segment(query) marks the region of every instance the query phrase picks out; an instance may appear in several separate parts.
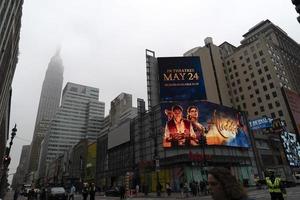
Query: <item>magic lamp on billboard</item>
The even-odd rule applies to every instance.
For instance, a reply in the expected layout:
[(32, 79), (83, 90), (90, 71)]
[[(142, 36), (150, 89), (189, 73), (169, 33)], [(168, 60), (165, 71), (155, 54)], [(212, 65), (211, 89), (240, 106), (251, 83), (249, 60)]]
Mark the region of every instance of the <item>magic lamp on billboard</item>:
[(221, 145), (237, 147), (250, 147), (247, 128), (244, 116), (238, 111), (231, 108), (205, 101), (187, 101), (185, 102), (181, 101), (179, 102), (171, 102), (161, 103), (162, 127), (164, 131), (163, 138), (163, 147), (167, 148), (182, 147), (195, 147), (200, 146), (200, 139), (204, 134), (208, 145)]

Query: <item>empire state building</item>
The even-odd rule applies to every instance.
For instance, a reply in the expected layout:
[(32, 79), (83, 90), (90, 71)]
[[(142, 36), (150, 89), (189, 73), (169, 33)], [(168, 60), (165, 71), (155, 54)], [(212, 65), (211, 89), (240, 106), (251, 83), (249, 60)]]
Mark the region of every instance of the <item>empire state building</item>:
[(49, 123), (54, 116), (59, 106), (62, 88), (63, 80), (63, 73), (64, 69), (61, 57), (60, 56), (60, 51), (57, 51), (55, 55), (51, 59), (49, 63), (43, 84), (41, 92), (38, 110), (35, 125), (33, 137), (31, 145), (29, 165), (28, 172), (33, 172), (37, 170), (39, 156), (41, 145), (42, 140), (43, 140), (48, 128)]

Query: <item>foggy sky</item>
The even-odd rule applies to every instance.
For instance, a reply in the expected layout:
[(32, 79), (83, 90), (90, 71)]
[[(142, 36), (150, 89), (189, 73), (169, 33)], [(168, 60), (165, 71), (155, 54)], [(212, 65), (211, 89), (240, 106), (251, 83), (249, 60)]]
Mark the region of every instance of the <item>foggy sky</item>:
[(204, 45), (204, 39), (209, 36), (213, 38), (214, 44), (219, 45), (225, 41), (237, 46), (242, 39), (242, 35), (259, 22), (268, 19), (283, 29), (291, 37), (299, 43), (300, 39), (300, 24), (296, 21), (297, 14), (290, 0), (255, 0), (251, 1), (233, 0), (222, 1), (217, 0), (90, 0), (24, 0), (23, 11), (19, 60), (12, 85), (13, 91), (11, 111), (11, 129), (16, 122), (18, 130), (11, 152), (12, 161), (10, 167), (10, 174), (15, 171), (19, 161), (22, 145), (30, 144), (32, 137), (42, 85), (50, 58), (54, 55), (57, 48), (61, 46), (61, 55), (65, 69), (63, 88), (67, 82), (71, 82), (99, 88), (100, 92), (100, 101), (104, 101), (106, 105), (106, 115), (109, 111), (110, 101), (123, 91), (132, 94), (134, 105), (136, 105), (136, 98), (143, 98), (146, 102), (146, 79), (145, 48), (155, 50), (157, 57), (170, 56), (180, 56), (189, 49)]

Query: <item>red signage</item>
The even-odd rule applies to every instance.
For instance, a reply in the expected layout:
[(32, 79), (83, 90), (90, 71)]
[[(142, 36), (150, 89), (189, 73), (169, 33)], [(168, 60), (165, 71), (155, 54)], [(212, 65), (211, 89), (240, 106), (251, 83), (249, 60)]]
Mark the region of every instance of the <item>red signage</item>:
[(204, 154), (198, 153), (194, 153), (191, 151), (189, 151), (189, 156), (188, 154), (189, 160), (194, 161), (198, 161), (211, 160), (211, 155), (209, 154), (205, 154), (205, 157)]

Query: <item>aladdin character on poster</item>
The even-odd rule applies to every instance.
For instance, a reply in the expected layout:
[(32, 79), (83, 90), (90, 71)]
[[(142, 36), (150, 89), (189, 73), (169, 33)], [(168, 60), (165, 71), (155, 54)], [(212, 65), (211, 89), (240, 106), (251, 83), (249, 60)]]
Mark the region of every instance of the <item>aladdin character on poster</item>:
[[(192, 126), (192, 123), (188, 120), (183, 118), (183, 110), (181, 106), (177, 105), (176, 105), (172, 107), (173, 118), (167, 121), (163, 140), (163, 145), (164, 147), (185, 146), (197, 146), (198, 144), (198, 140)], [(168, 119), (171, 115), (167, 115)], [(165, 113), (167, 114), (166, 111), (165, 109)]]

